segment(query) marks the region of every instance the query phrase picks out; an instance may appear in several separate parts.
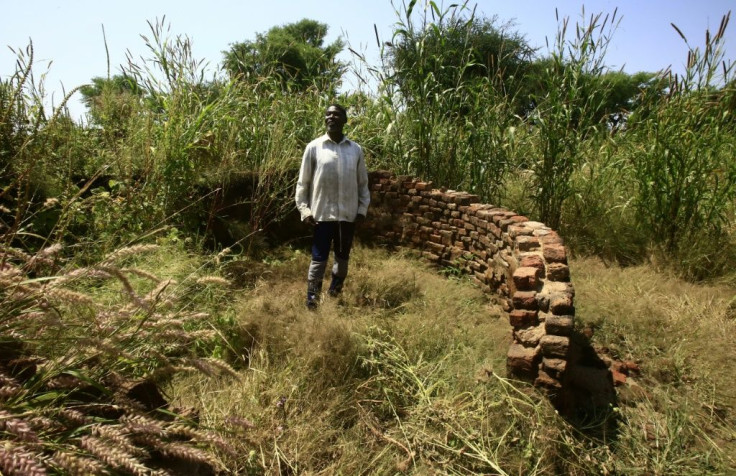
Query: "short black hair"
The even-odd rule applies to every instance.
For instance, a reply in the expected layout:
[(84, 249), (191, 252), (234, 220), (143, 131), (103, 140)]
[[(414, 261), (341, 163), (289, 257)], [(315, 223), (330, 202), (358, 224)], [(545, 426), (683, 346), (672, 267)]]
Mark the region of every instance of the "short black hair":
[(337, 109), (347, 118), (347, 109), (341, 105), (337, 103), (331, 103), (326, 109), (326, 110), (330, 108), (331, 107), (333, 107)]

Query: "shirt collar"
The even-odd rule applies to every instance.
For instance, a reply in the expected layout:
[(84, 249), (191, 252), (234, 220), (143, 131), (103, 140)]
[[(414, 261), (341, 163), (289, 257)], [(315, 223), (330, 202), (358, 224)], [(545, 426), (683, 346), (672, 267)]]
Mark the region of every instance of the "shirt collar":
[(338, 143), (337, 143), (331, 139), (327, 133), (325, 133), (322, 137), (323, 142), (328, 141), (338, 144), (338, 145), (344, 143), (349, 143), (350, 141), (346, 135), (343, 135), (343, 139)]

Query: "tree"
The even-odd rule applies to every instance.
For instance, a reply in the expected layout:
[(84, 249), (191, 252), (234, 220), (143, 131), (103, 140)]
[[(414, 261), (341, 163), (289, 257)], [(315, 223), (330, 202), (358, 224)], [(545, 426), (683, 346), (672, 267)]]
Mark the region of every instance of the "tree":
[(126, 122), (137, 110), (144, 91), (134, 79), (127, 75), (115, 75), (110, 78), (96, 77), (92, 78), (92, 83), (81, 87), (80, 92), (83, 96), (82, 101), (88, 109), (91, 122), (97, 125), (110, 128), (118, 133), (122, 133)]
[(600, 78), (601, 87), (607, 94), (601, 109), (601, 119), (607, 116), (610, 127), (614, 130), (619, 129), (626, 122), (628, 114), (639, 105), (644, 95), (650, 100), (662, 95), (661, 84), (656, 73), (640, 72), (631, 75), (620, 71), (605, 72)]
[(224, 52), (224, 67), (232, 77), (256, 80), (271, 76), (277, 77), (284, 89), (304, 90), (315, 85), (319, 90), (335, 92), (346, 67), (335, 58), (342, 51), (344, 44), (339, 38), (331, 44), (324, 46), (324, 40), (329, 26), (310, 19), (304, 19), (298, 22), (272, 28), (265, 34), (257, 33), (255, 41), (246, 41), (233, 44), (229, 51)]
[(523, 35), (513, 30), (513, 23), (500, 24), (497, 16), (490, 18), (477, 17), (467, 7), (467, 2), (461, 5), (454, 5), (443, 12), (435, 9), (429, 19), (426, 13), (418, 26), (411, 18), (413, 2), (405, 13), (406, 19), (394, 32), (393, 39), (388, 45), (389, 66), (393, 72), (393, 79), (407, 102), (418, 100), (424, 95), (416, 93), (419, 86), (430, 76), (440, 91), (476, 84), (481, 80), (488, 80), (500, 94), (509, 99), (514, 99), (524, 86), (523, 78), (534, 57), (534, 49), (530, 47)]

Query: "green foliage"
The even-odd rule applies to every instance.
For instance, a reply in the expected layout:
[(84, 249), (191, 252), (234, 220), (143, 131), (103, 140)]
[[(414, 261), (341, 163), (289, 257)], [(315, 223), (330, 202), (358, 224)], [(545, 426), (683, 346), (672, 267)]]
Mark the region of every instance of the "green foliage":
[(512, 138), (518, 119), (509, 113), (508, 91), (497, 88), (499, 78), (506, 74), (512, 63), (521, 62), (528, 52), (522, 39), (495, 28), (493, 22), (477, 19), (468, 12), (467, 4), (453, 5), (442, 11), (432, 2), (428, 2), (418, 24), (412, 14), (415, 1), (408, 8), (405, 4), (391, 42), (383, 53), (384, 71), (377, 74), (380, 86), (379, 113), (388, 123), (385, 130), (388, 145), (383, 149), (384, 159), (391, 169), (420, 176), (452, 188), (460, 188), (481, 194), (486, 200), (499, 197), (502, 177), (510, 159), (510, 148), (505, 139)]
[(74, 171), (83, 164), (83, 156), (88, 144), (86, 134), (73, 123), (66, 113), (66, 103), (78, 89), (71, 90), (50, 117), (46, 113), (43, 93), (44, 89), (43, 76), (37, 84), (33, 70), (33, 46), (31, 42), (25, 50), (17, 52), (16, 71), (6, 80), (0, 81), (0, 206), (0, 230), (6, 243), (16, 239), (25, 248), (32, 251), (44, 245), (56, 223), (55, 214), (62, 195), (74, 195)]
[(663, 91), (659, 89), (660, 83), (658, 76), (654, 73), (640, 72), (631, 75), (618, 71), (607, 71), (600, 76), (601, 88), (606, 92), (605, 102), (600, 109), (601, 119), (607, 118), (612, 129), (617, 130), (623, 127), (627, 119), (627, 115), (639, 106), (643, 96), (647, 96), (647, 101), (653, 101), (659, 95), (664, 95)]
[[(130, 60), (125, 72), (142, 89), (146, 107), (133, 120), (129, 139), (117, 154), (119, 162), (124, 167), (115, 177), (121, 182), (120, 191), (137, 195), (132, 213), (145, 223), (142, 232), (156, 227), (166, 220), (175, 220), (189, 230), (210, 229), (215, 222), (226, 220), (245, 224), (245, 229), (233, 238), (249, 247), (259, 239), (259, 233), (284, 215), (291, 201), (290, 192), (304, 145), (320, 131), (320, 111), (324, 109), (327, 99), (314, 87), (301, 92), (287, 92), (278, 76), (259, 76), (206, 79), (206, 63), (192, 57), (190, 40), (184, 36), (169, 38), (164, 23), (151, 24), (151, 38), (145, 37), (151, 57), (138, 62)], [(234, 187), (241, 188), (241, 203), (228, 203), (228, 209), (219, 209), (224, 196), (231, 195)], [(291, 33), (304, 29), (309, 44), (318, 42), (320, 31), (308, 28), (310, 24), (304, 23)], [(232, 214), (236, 210), (246, 210), (242, 216)]]
[[(492, 19), (478, 18), (466, 2), (441, 10), (435, 2), (404, 2), (392, 39), (384, 45), (382, 66), (367, 65), (379, 84), (376, 93), (352, 92), (338, 98), (350, 108), (349, 134), (364, 146), (370, 167), (417, 175), (440, 186), (477, 193), (482, 201), (507, 205), (563, 231), (580, 250), (631, 263), (647, 257), (650, 243), (675, 256), (674, 265), (692, 267), (692, 277), (707, 274), (719, 241), (731, 242), (733, 186), (731, 169), (733, 84), (722, 43), (727, 17), (715, 35), (707, 34), (704, 49), (691, 48), (688, 72), (681, 78), (645, 73), (630, 75), (606, 69), (604, 52), (617, 25), (616, 16), (593, 15), (573, 30), (564, 19), (550, 57), (534, 57), (520, 34)], [(150, 33), (143, 36), (150, 57), (130, 61), (120, 75), (96, 79), (80, 89), (90, 110), (88, 126), (74, 125), (61, 108), (48, 117), (41, 101), (43, 87), (33, 83), (31, 48), (19, 57), (19, 70), (0, 87), (2, 110), (0, 153), (2, 161), (4, 221), (27, 246), (40, 246), (46, 236), (68, 243), (93, 243), (101, 255), (169, 223), (198, 234), (219, 224), (231, 229), (232, 240), (251, 250), (264, 248), (264, 230), (291, 210), (291, 190), (304, 144), (323, 130), (320, 112), (334, 99), (335, 71), (324, 64), (324, 85), (289, 74), (275, 75), (267, 60), (250, 64), (249, 72), (228, 78), (208, 73), (206, 62), (193, 58), (191, 41), (183, 36), (172, 37), (163, 21), (150, 24)], [(335, 56), (338, 44), (323, 46), (327, 26), (306, 20), (270, 30), (248, 44), (260, 53), (274, 52), (273, 45), (289, 43), (307, 64)], [(600, 230), (617, 229), (617, 237)]]
[(224, 67), (233, 78), (242, 78), (248, 81), (257, 81), (261, 78), (275, 76), (280, 79), (282, 88), (303, 91), (313, 86), (319, 90), (334, 94), (340, 83), (344, 67), (336, 58), (343, 48), (343, 42), (339, 39), (327, 46), (323, 46), (328, 26), (313, 20), (305, 19), (298, 22), (272, 28), (267, 32), (257, 34), (255, 41), (246, 41), (233, 44), (230, 49), (224, 53)]
[[(677, 95), (658, 108), (646, 124), (637, 124), (634, 133), (638, 135), (637, 145), (630, 155), (638, 187), (637, 204), (640, 217), (653, 231), (652, 238), (655, 243), (662, 245), (670, 252), (676, 252), (678, 248), (699, 235), (721, 231), (727, 220), (736, 187), (736, 165), (732, 159), (735, 147), (733, 125), (729, 111), (722, 108), (717, 101), (703, 99), (704, 91), (686, 96)], [(734, 94), (732, 91), (723, 91), (724, 95)]]
[[(638, 187), (635, 203), (639, 218), (651, 231), (651, 242), (672, 255), (678, 255), (692, 247), (708, 247), (708, 241), (728, 241), (725, 235), (730, 226), (736, 189), (736, 163), (733, 159), (736, 146), (736, 133), (730, 105), (735, 92), (732, 86), (733, 65), (723, 60), (723, 33), (728, 22), (728, 15), (723, 19), (719, 33), (714, 36), (706, 35), (705, 54), (691, 48), (688, 56), (690, 61), (685, 76), (673, 84), (669, 97), (664, 101), (655, 101), (645, 110), (643, 119), (634, 114), (631, 121), (630, 159), (633, 170), (632, 177)], [(685, 271), (696, 276), (706, 276), (712, 269), (707, 264), (712, 259), (709, 252), (700, 259), (686, 265)], [(709, 85), (716, 79), (726, 86), (715, 93)]]
[(561, 232), (565, 237), (567, 246), (582, 255), (592, 255), (597, 256), (608, 262), (630, 265), (640, 263), (647, 258), (648, 230), (640, 226), (632, 203), (636, 193), (635, 186), (631, 179), (631, 169), (622, 148), (622, 133), (608, 138), (602, 143), (588, 143), (581, 153), (583, 162), (570, 178), (575, 192), (569, 199), (561, 215), (562, 227)]
[(569, 19), (562, 19), (550, 61), (539, 79), (544, 95), (536, 98), (536, 107), (531, 114), (533, 126), (537, 129), (538, 139), (536, 157), (531, 163), (536, 189), (534, 199), (538, 208), (539, 218), (553, 228), (560, 228), (561, 214), (566, 201), (573, 193), (571, 178), (581, 161), (581, 150), (585, 141), (595, 140), (597, 135), (605, 130), (606, 122), (601, 120), (608, 96), (607, 84), (600, 79), (604, 69), (603, 59), (612, 34), (617, 25), (615, 11), (612, 17), (593, 14), (587, 24), (576, 24), (573, 40), (567, 39)]
[(139, 85), (131, 78), (124, 75), (116, 75), (110, 78), (94, 77), (91, 84), (85, 85), (80, 88), (84, 103), (88, 109), (91, 123), (100, 126), (107, 133), (118, 137), (125, 134), (125, 128), (128, 124), (131, 117), (139, 112), (141, 99), (143, 92)]
[(490, 19), (476, 16), (465, 1), (462, 5), (449, 6), (443, 13), (433, 1), (425, 5), (424, 16), (420, 18), (420, 24), (416, 25), (412, 17), (413, 10), (404, 5), (401, 22), (395, 30), (392, 40), (388, 45), (387, 60), (399, 89), (407, 102), (420, 102), (427, 99), (417, 82), (431, 73), (441, 90), (456, 88), (460, 82), (465, 83), (486, 79), (494, 83), (508, 100), (513, 100), (522, 86), (522, 79), (532, 59), (533, 51), (521, 34), (513, 30), (512, 22), (500, 26), (497, 16)]

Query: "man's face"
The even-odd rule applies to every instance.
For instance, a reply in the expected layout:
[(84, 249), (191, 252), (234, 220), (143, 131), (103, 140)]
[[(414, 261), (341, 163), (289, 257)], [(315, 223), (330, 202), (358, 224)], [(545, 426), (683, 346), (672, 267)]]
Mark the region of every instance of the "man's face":
[(345, 114), (339, 109), (331, 105), (325, 112), (325, 123), (328, 132), (335, 132), (342, 133), (343, 128), (347, 121)]

